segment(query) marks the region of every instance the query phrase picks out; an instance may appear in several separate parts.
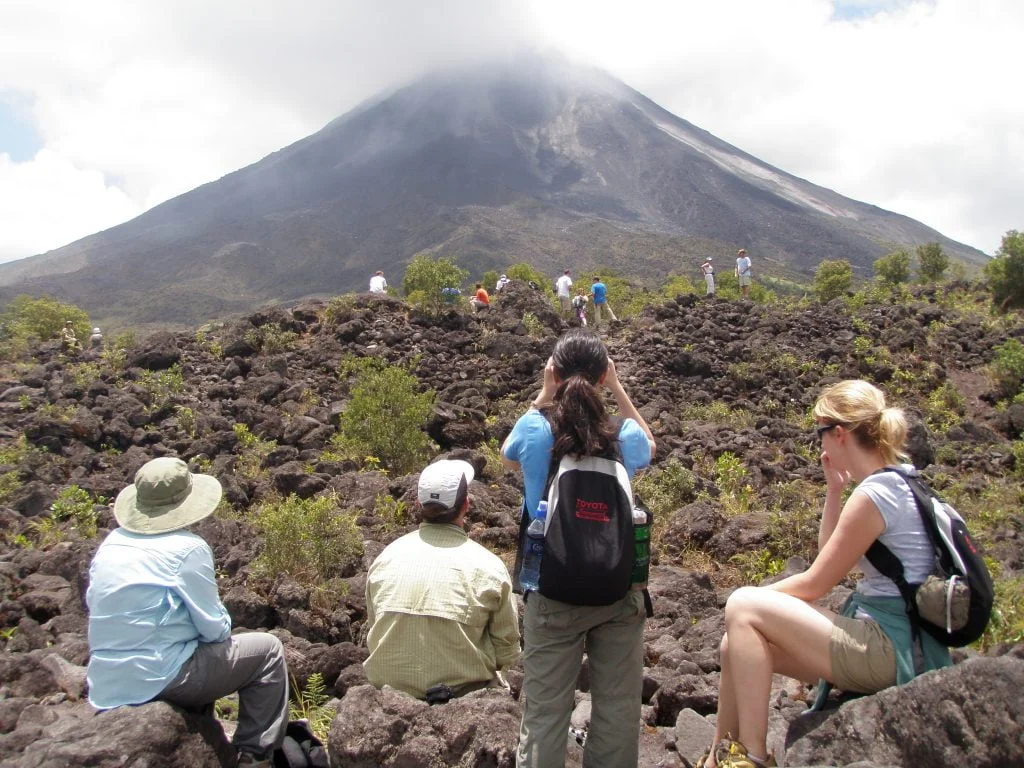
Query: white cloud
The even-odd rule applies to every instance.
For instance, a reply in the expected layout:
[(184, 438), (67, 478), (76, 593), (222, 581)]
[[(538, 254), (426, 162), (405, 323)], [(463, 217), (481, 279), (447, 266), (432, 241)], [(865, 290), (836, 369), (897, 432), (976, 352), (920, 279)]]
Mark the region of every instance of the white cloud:
[(1017, 43), (1024, 28), (1024, 5), (1014, 0), (842, 0), (836, 6), (828, 0), (636, 0), (628, 5), (615, 0), (383, 0), (373, 4), (349, 0), (239, 0), (217, 3), (183, 0), (144, 3), (8, 0), (0, 11), (0, 88), (28, 95), (45, 151), (29, 163), (0, 162), (0, 260), (42, 251), (105, 227), (257, 159), (311, 132), (372, 94), (433, 68), (527, 43), (550, 44), (607, 69), (674, 112), (770, 163), (841, 193), (913, 216), (951, 236), (992, 252), (1005, 229), (1023, 227), (1018, 201), (1024, 198), (1024, 105), (1017, 97)]

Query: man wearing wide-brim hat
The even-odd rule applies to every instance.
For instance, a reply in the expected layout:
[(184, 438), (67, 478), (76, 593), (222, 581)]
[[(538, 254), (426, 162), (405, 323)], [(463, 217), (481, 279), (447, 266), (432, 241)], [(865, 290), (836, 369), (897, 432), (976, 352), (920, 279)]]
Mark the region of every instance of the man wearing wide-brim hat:
[(507, 687), (501, 673), (518, 659), (520, 650), (518, 623), (511, 580), (502, 559), (468, 538), (465, 523), (470, 504), (469, 487), (475, 473), (471, 464), (460, 460), (441, 460), (425, 468), (419, 477), (417, 497), (423, 521), (418, 529), (389, 544), (369, 567), (366, 580), (367, 642), (370, 654), (363, 666), (370, 682), (379, 688), (386, 685), (432, 703), (487, 687)]
[(287, 671), (281, 644), (272, 634), (255, 632), (231, 635), (231, 619), (218, 594), (212, 549), (201, 537), (185, 529), (214, 512), (223, 492), (216, 477), (191, 473), (181, 459), (167, 457), (150, 460), (135, 474), (134, 483), (122, 490), (115, 501), (114, 514), (120, 526), (107, 536), (92, 559), (88, 592), (90, 661), (88, 667), (89, 701), (100, 709), (164, 700), (191, 710), (206, 710), (220, 697), (239, 692), (238, 726), (233, 739), (241, 765), (270, 765), (271, 753), (283, 742), (288, 716)]

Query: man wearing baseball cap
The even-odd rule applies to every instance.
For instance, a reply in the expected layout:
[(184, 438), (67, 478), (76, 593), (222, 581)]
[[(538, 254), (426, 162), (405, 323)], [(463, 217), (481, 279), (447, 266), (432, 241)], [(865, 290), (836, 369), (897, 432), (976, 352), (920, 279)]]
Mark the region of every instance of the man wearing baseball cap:
[(417, 498), (422, 521), (418, 529), (389, 544), (370, 566), (366, 581), (367, 643), (370, 653), (363, 666), (370, 682), (377, 687), (390, 686), (416, 698), (441, 701), (486, 687), (507, 687), (500, 672), (516, 661), (520, 651), (518, 621), (507, 566), (495, 555), (467, 537), (465, 522), (469, 507), (469, 486), (474, 477), (473, 465), (461, 460), (440, 460), (426, 467), (419, 477)]
[(237, 691), (239, 695), (239, 717), (233, 743), (239, 754), (239, 766), (271, 766), (272, 753), (284, 739), (288, 718), (288, 681), (283, 646), (272, 634), (256, 632), (231, 635), (231, 619), (218, 594), (212, 549), (201, 537), (185, 529), (213, 513), (223, 494), (217, 478), (190, 472), (182, 460), (163, 456), (148, 462), (136, 473), (133, 484), (120, 491), (113, 510), (119, 526), (99, 546), (91, 564), (88, 592), (90, 661), (88, 667), (89, 700), (99, 710), (162, 700), (193, 710), (209, 710), (217, 699)]

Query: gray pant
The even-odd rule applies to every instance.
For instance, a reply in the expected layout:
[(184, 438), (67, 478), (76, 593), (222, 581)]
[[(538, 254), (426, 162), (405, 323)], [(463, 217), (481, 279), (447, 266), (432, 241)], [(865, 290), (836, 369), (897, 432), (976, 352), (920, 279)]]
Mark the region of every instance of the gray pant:
[(594, 303), (594, 309), (595, 325), (599, 325), (605, 312), (611, 320), (618, 320), (611, 308), (609, 303), (605, 302), (601, 304)]
[(268, 757), (283, 741), (289, 716), (287, 671), (282, 643), (270, 633), (253, 632), (235, 635), (220, 643), (200, 643), (192, 656), (182, 667), (178, 674), (156, 698), (190, 709), (200, 709), (235, 691), (239, 692), (239, 716), (233, 744), (241, 752), (249, 752), (258, 757)]
[(548, 599), (538, 593), (529, 594), (524, 617), (523, 690), (524, 706), (517, 755), (517, 768), (564, 768), (569, 724), (574, 701), (575, 685), (585, 649), (588, 654), (592, 712), (583, 759), (584, 768), (633, 768), (637, 766), (643, 672), (643, 629), (645, 614), (642, 591), (632, 591), (624, 598), (608, 607), (575, 606)]

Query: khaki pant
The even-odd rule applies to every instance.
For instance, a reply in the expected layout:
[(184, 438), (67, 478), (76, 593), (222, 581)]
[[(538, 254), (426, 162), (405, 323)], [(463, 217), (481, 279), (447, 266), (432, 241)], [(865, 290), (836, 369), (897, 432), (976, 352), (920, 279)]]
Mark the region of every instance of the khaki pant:
[(601, 304), (594, 303), (594, 311), (595, 325), (599, 325), (605, 312), (611, 320), (618, 320), (611, 308), (609, 303), (605, 302)]
[(546, 598), (538, 593), (530, 593), (524, 616), (523, 690), (524, 708), (517, 754), (517, 768), (564, 768), (569, 727), (576, 683), (585, 649), (588, 656), (592, 704), (592, 714), (583, 759), (583, 768), (633, 768), (637, 766), (643, 672), (643, 629), (645, 614), (642, 592), (631, 590), (623, 599), (609, 606), (575, 606)]
[(565, 296), (559, 295), (558, 297), (562, 313), (569, 313), (571, 309), (571, 299), (569, 296)]
[(239, 695), (238, 725), (232, 742), (236, 749), (266, 758), (283, 742), (288, 721), (288, 679), (283, 647), (278, 639), (269, 633), (254, 632), (235, 635), (220, 643), (200, 643), (192, 656), (182, 667), (178, 674), (156, 698), (188, 709), (199, 710), (211, 705), (218, 699), (237, 691)]

